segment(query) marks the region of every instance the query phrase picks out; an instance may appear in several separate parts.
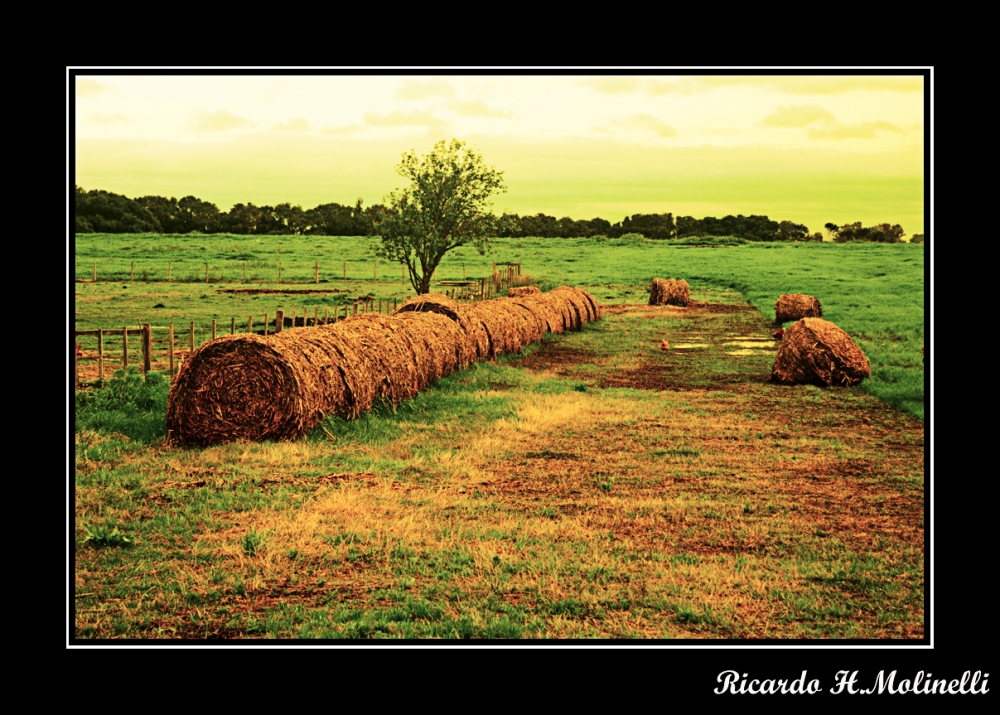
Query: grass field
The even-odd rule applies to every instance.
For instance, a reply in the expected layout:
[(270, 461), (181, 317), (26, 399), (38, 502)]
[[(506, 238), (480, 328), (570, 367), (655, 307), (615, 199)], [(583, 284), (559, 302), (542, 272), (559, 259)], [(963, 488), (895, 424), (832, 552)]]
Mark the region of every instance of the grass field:
[[(923, 249), (917, 246), (796, 245), (683, 248), (648, 242), (507, 239), (488, 258), (461, 252), (440, 268), (439, 279), (487, 275), (492, 261), (517, 261), (545, 287), (578, 284), (606, 306), (604, 319), (511, 356), (455, 373), (393, 411), (382, 408), (351, 422), (332, 417), (302, 441), (180, 449), (163, 443), (166, 380), (122, 377), (76, 398), (75, 635), (79, 638), (409, 638), (912, 639), (924, 636), (924, 486), (923, 371)], [(863, 390), (771, 385), (773, 301), (782, 292), (809, 292), (823, 301), (824, 315), (852, 334), (872, 362), (873, 377)], [(196, 320), (201, 336), (214, 317), (267, 312), (341, 294), (294, 297), (217, 294), (233, 284), (76, 283), (77, 327)], [(150, 261), (181, 259), (216, 244), (236, 247), (246, 237), (151, 237), (79, 236), (76, 275), (84, 279), (93, 260), (121, 271), (120, 245), (143, 245)], [(259, 247), (278, 239), (304, 267), (298, 280), (312, 280), (313, 247), (362, 265), (368, 240), (250, 237), (244, 246), (263, 263), (274, 257)], [(648, 284), (656, 276), (687, 278), (699, 308), (645, 307)], [(330, 280), (352, 296), (406, 297), (397, 275), (395, 281)]]
[[(700, 248), (649, 240), (535, 239), (497, 239), (492, 254), (483, 257), (467, 246), (448, 253), (438, 271), (438, 280), (453, 280), (468, 277), (484, 277), (492, 273), (492, 262), (515, 261), (545, 289), (572, 284), (590, 291), (599, 301), (610, 303), (645, 303), (653, 277), (684, 278), (696, 289), (730, 289), (738, 291), (765, 316), (773, 317), (774, 300), (783, 293), (800, 292), (819, 297), (825, 317), (847, 331), (870, 359), (873, 376), (861, 388), (916, 416), (923, 417), (924, 247), (906, 244), (752, 244), (720, 248)], [(195, 322), (196, 345), (211, 336), (211, 321), (216, 318), (218, 331), (227, 333), (235, 316), (238, 328), (246, 329), (249, 315), (260, 329), (265, 313), (272, 322), (275, 309), (282, 308), (287, 315), (342, 310), (360, 296), (402, 300), (414, 290), (401, 282), (399, 266), (378, 262), (372, 253), (377, 239), (353, 237), (150, 235), (81, 234), (77, 236), (75, 276), (79, 279), (91, 278), (93, 262), (98, 262), (98, 283), (76, 283), (76, 324), (79, 329), (107, 328), (146, 321), (160, 328), (161, 339), (169, 323), (174, 321), (178, 345), (187, 345), (190, 320)], [(216, 291), (241, 288), (243, 262), (247, 261), (249, 288), (342, 290), (346, 292), (295, 296), (220, 294)], [(168, 262), (175, 283), (144, 283), (141, 277), (165, 281)], [(321, 283), (314, 284), (314, 263), (321, 264)], [(96, 338), (84, 341), (85, 349), (96, 349)], [(278, 262), (282, 263), (282, 285), (277, 284)], [(377, 263), (378, 281), (373, 281), (373, 263)], [(211, 283), (204, 283), (206, 261)], [(130, 281), (134, 261), (136, 282)], [(342, 278), (346, 262), (348, 281)]]

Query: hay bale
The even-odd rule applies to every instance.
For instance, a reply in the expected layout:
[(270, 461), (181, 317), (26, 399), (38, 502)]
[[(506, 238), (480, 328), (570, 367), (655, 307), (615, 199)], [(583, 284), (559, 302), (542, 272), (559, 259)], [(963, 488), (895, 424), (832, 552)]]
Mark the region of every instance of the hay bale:
[(351, 354), (350, 346), (340, 346), (335, 336), (304, 335), (305, 331), (290, 331), (264, 338), (251, 334), (221, 337), (196, 349), (183, 364), (169, 392), (166, 418), (169, 438), (184, 444), (212, 444), (245, 439), (255, 441), (298, 438), (317, 424), (326, 413), (351, 413), (352, 393), (344, 378), (344, 353)]
[(651, 285), (649, 305), (666, 305), (687, 306), (691, 304), (689, 284), (684, 280), (654, 278)]
[(470, 343), (459, 322), (452, 320), (437, 312), (409, 311), (400, 314), (396, 317), (415, 357), (418, 389), (422, 389), (434, 381), (450, 374), (461, 367), (465, 349)]
[(813, 384), (829, 386), (854, 386), (870, 375), (870, 367), (867, 358), (851, 339), (847, 333), (831, 322), (818, 318), (803, 318), (788, 328), (772, 368), (771, 381), (786, 384)]
[(407, 312), (436, 312), (455, 320), (459, 319), (458, 309), (459, 303), (443, 293), (428, 293), (415, 296), (406, 301), (396, 309), (395, 314)]
[(520, 287), (510, 287), (508, 290), (508, 297), (522, 297), (528, 295), (537, 294), (541, 293), (540, 289), (536, 286), (524, 286)]
[(460, 309), (460, 304), (445, 294), (437, 293), (430, 293), (416, 296), (406, 301), (393, 314), (399, 316), (411, 312), (431, 312), (439, 314), (459, 323), (467, 338), (457, 346), (458, 368), (464, 368), (480, 359), (488, 358), (489, 348), (489, 339), (481, 323), (464, 316)]
[(576, 307), (580, 320), (580, 325), (576, 327), (581, 327), (583, 323), (590, 322), (599, 318), (601, 314), (599, 306), (595, 299), (587, 291), (571, 286), (562, 286), (551, 292), (560, 292), (569, 296), (569, 301)]
[(790, 321), (797, 321), (803, 318), (822, 318), (822, 310), (818, 299), (809, 295), (794, 293), (796, 294), (782, 294), (775, 302), (775, 323), (780, 324)]
[(375, 402), (382, 401), (392, 405), (415, 396), (417, 391), (416, 357), (408, 339), (401, 333), (401, 323), (391, 317), (380, 314), (365, 314), (351, 317), (332, 326), (324, 326), (316, 329), (329, 331), (343, 339), (350, 340), (356, 348), (362, 360), (356, 368), (364, 376), (371, 376), (375, 384), (375, 391), (372, 402), (360, 405), (360, 412), (369, 409)]
[(512, 302), (530, 312), (542, 327), (542, 334), (549, 332), (556, 334), (564, 333), (564, 325), (562, 312), (554, 307), (553, 301), (545, 294), (534, 294), (527, 296), (511, 299)]

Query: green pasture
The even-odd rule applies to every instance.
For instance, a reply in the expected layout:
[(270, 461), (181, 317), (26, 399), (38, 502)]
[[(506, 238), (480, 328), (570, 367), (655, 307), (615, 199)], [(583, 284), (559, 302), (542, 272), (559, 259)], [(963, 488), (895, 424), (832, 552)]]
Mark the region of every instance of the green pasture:
[[(521, 262), (523, 271), (544, 289), (570, 284), (589, 290), (602, 304), (645, 303), (652, 278), (684, 278), (696, 290), (719, 288), (738, 291), (765, 316), (773, 318), (774, 301), (781, 293), (800, 292), (819, 297), (826, 318), (847, 331), (870, 359), (873, 377), (863, 383), (863, 389), (915, 416), (924, 417), (924, 246), (905, 244), (789, 244), (693, 245), (690, 240), (676, 242), (620, 239), (496, 239), (489, 254), (482, 256), (469, 246), (448, 253), (437, 271), (438, 281), (461, 280), (485, 277), (491, 273), (493, 262)], [(235, 317), (238, 330), (245, 330), (250, 316), (259, 330), (266, 314), (271, 322), (276, 309), (299, 315), (342, 311), (360, 296), (399, 302), (414, 292), (402, 279), (399, 266), (374, 257), (378, 238), (364, 237), (79, 234), (75, 246), (75, 279), (90, 279), (97, 262), (97, 283), (75, 283), (75, 321), (78, 329), (112, 328), (149, 322), (163, 335), (167, 325), (174, 322), (178, 344), (188, 344), (190, 321), (195, 322), (196, 344), (210, 337), (212, 319), (217, 320), (217, 333), (228, 332)], [(294, 296), (221, 294), (216, 291), (249, 287), (271, 289), (335, 289), (346, 292)], [(314, 283), (316, 262), (320, 265), (320, 283)], [(97, 340), (83, 339), (85, 349)], [(172, 281), (166, 284), (168, 263)], [(245, 263), (248, 283), (242, 283)]]

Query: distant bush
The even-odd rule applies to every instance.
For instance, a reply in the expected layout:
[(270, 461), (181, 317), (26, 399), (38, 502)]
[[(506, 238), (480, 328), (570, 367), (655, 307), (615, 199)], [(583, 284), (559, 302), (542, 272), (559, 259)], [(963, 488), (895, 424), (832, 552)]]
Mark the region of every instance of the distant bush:
[(924, 234), (921, 233), (917, 234), (913, 234), (910, 239), (909, 243), (924, 243)]
[(749, 242), (745, 239), (733, 236), (691, 236), (686, 238), (674, 239), (667, 242), (671, 245), (698, 245), (721, 246), (731, 246), (742, 245)]

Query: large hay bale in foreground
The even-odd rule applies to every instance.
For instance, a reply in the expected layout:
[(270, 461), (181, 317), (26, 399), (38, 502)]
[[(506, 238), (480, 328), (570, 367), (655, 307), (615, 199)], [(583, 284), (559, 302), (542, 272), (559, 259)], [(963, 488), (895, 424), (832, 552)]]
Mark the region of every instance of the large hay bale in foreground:
[(829, 386), (854, 386), (870, 375), (870, 365), (865, 355), (855, 344), (847, 333), (831, 322), (818, 318), (803, 318), (786, 329), (783, 341), (772, 367), (771, 381), (786, 384), (813, 384)]
[(788, 321), (795, 321), (805, 318), (822, 318), (822, 311), (820, 302), (817, 298), (804, 294), (782, 294), (775, 302), (775, 324), (781, 324)]
[(691, 304), (689, 284), (684, 280), (654, 278), (652, 282), (650, 292), (649, 305), (664, 305), (687, 306)]
[(522, 297), (527, 295), (538, 294), (542, 293), (537, 286), (522, 286), (520, 287), (510, 287), (508, 290), (508, 297)]
[[(354, 395), (345, 382), (345, 372), (342, 366), (357, 358), (352, 346), (333, 335), (308, 335), (303, 331), (289, 331), (265, 338), (249, 334), (221, 337), (196, 349), (183, 364), (170, 390), (166, 416), (168, 437), (184, 444), (213, 444), (245, 439), (254, 441), (288, 439), (300, 436), (317, 424), (326, 413), (353, 413)], [(362, 392), (374, 393), (374, 386), (361, 383)]]

